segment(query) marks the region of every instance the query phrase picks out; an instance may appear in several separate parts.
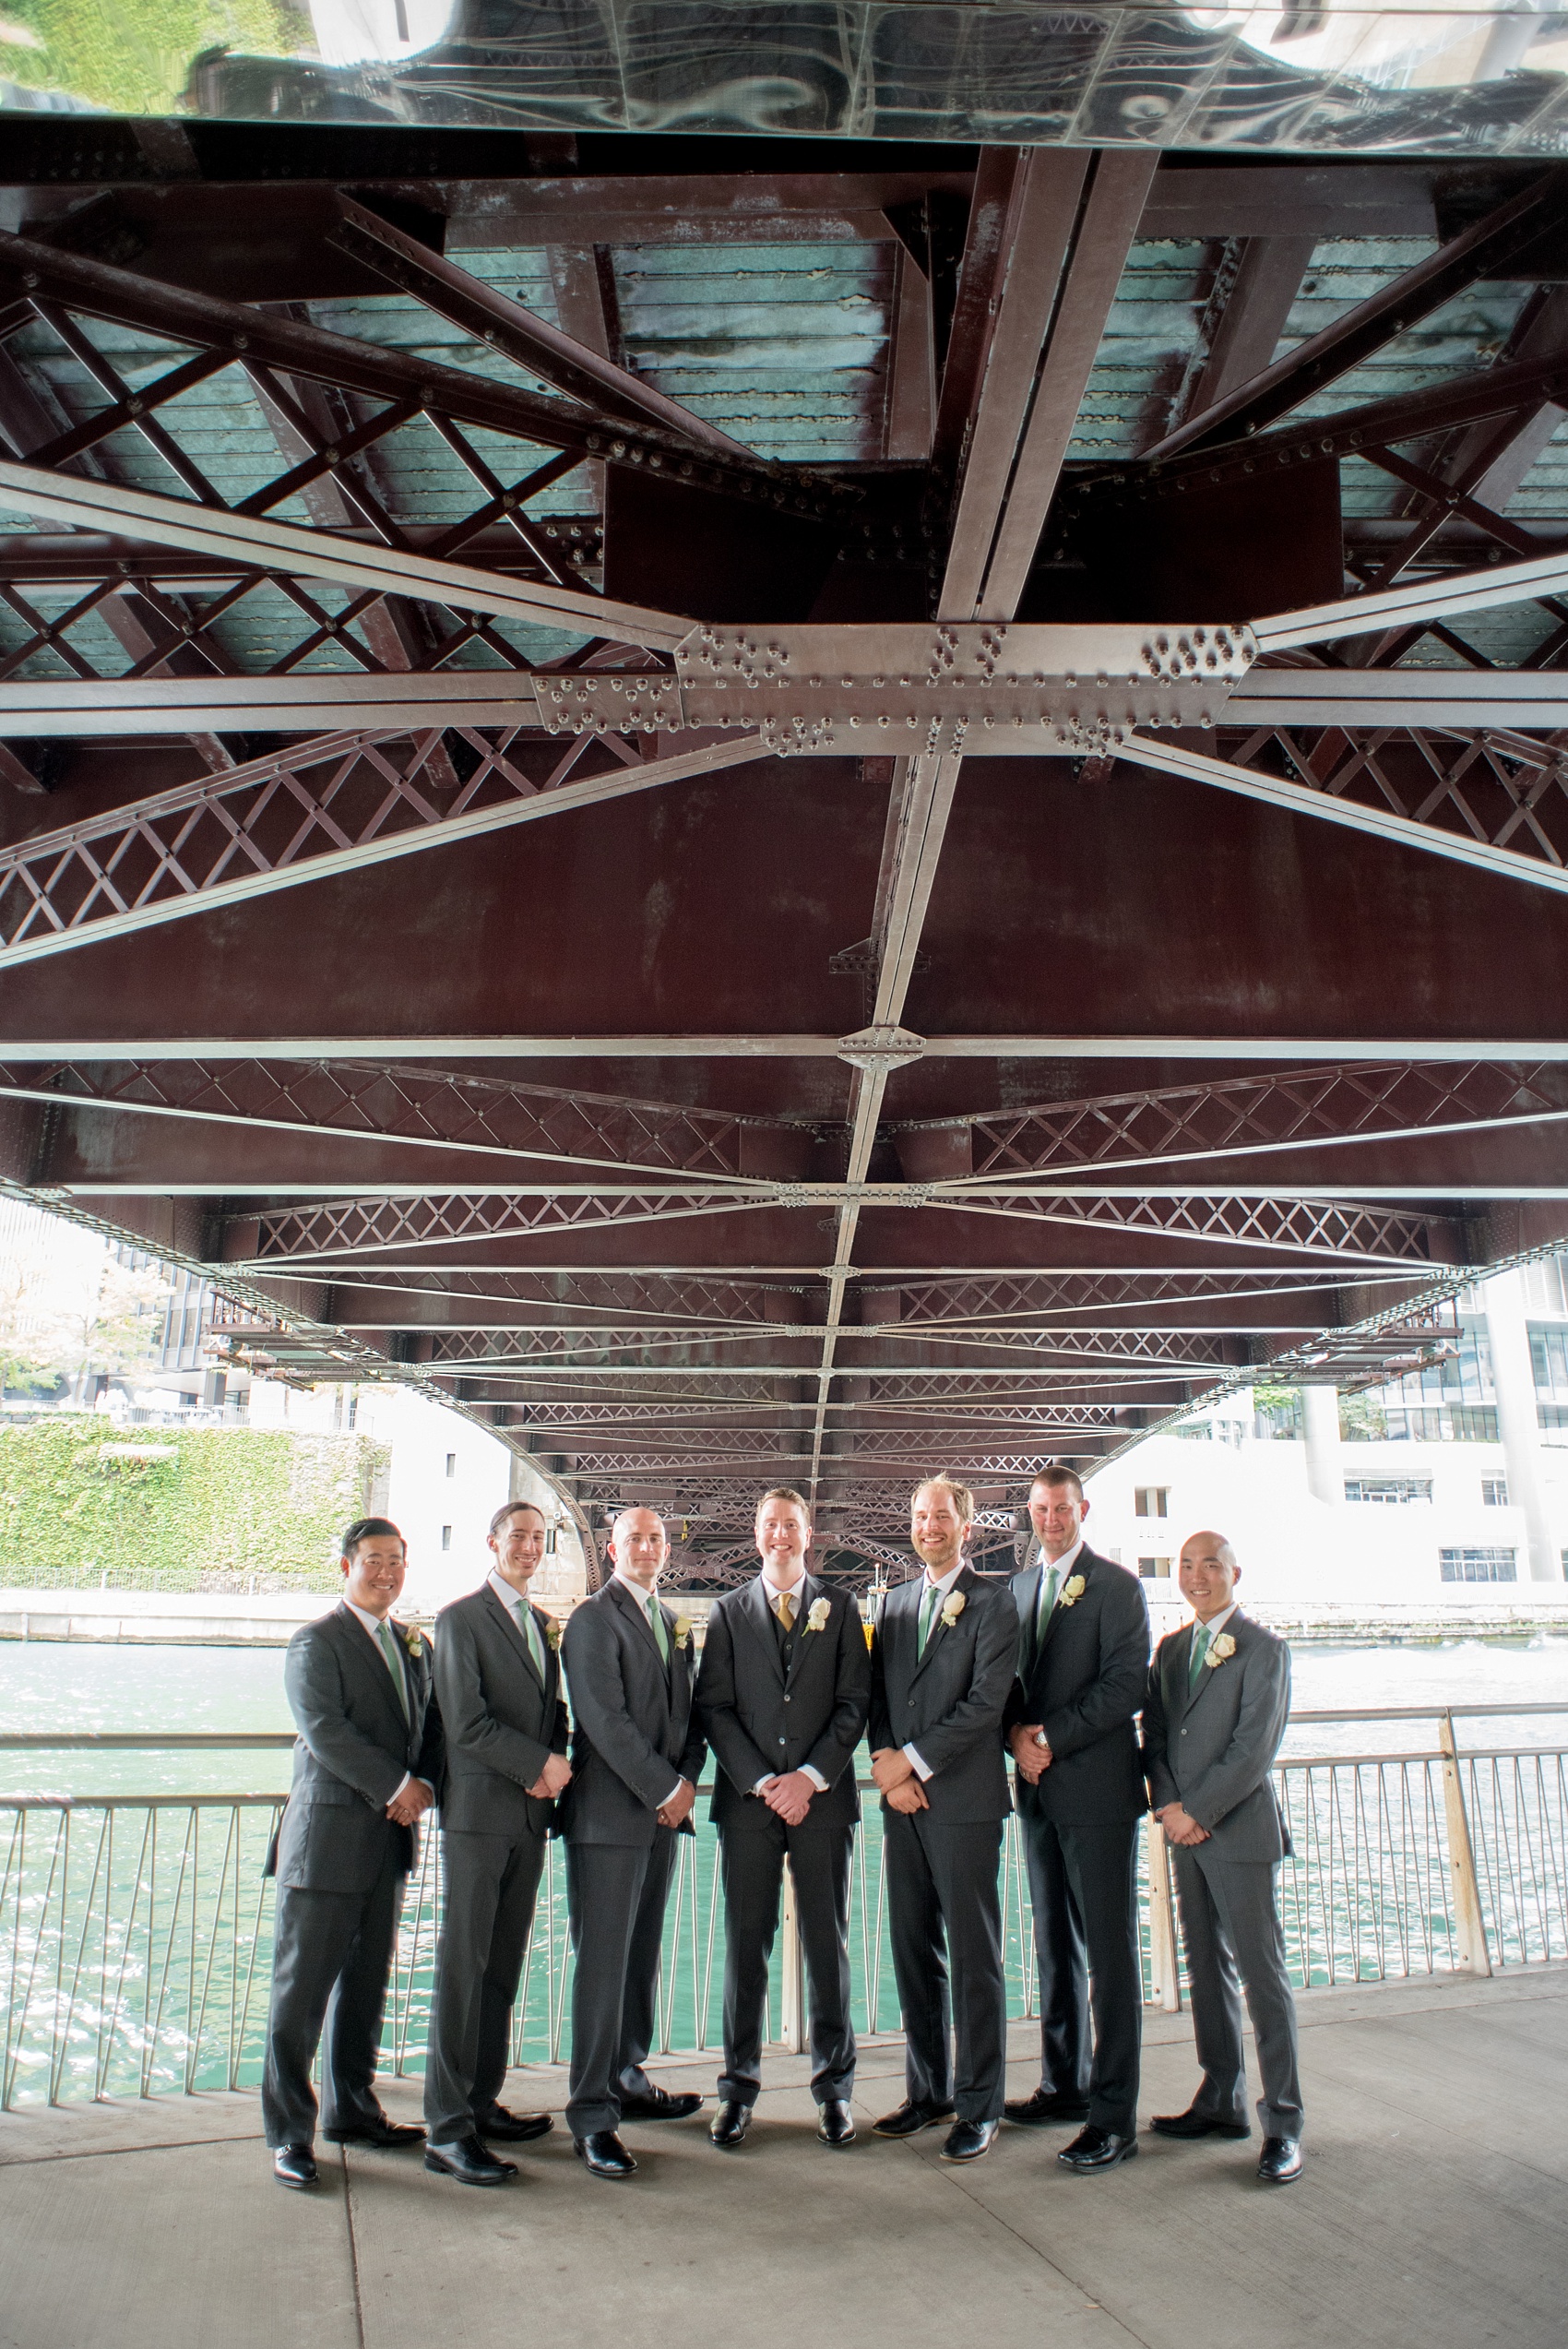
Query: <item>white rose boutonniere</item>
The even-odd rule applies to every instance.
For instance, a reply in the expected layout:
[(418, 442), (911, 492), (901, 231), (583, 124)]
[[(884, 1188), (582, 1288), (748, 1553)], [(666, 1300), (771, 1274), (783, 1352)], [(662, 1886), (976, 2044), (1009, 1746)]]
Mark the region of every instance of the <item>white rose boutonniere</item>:
[(1081, 1575), (1075, 1575), (1068, 1580), (1057, 1601), (1059, 1606), (1069, 1607), (1076, 1604), (1086, 1589), (1086, 1578)]
[(418, 1661), (422, 1651), (423, 1643), (422, 1635), (416, 1627), (410, 1625), (398, 1625), (397, 1628), (410, 1656)]
[(805, 1631), (809, 1633), (819, 1633), (827, 1628), (831, 1611), (829, 1600), (820, 1595), (812, 1604), (807, 1613)]
[(677, 1650), (685, 1651), (690, 1647), (692, 1626), (690, 1619), (684, 1616), (677, 1616), (674, 1628), (674, 1642)]
[(1205, 1659), (1206, 1665), (1210, 1668), (1216, 1668), (1234, 1654), (1236, 1643), (1232, 1636), (1226, 1632), (1221, 1632), (1214, 1640), (1209, 1647)]
[(944, 1627), (952, 1628), (966, 1606), (966, 1596), (962, 1592), (954, 1591), (947, 1597), (941, 1610), (940, 1619)]
[(559, 1622), (552, 1618), (547, 1618), (545, 1632), (548, 1644), (552, 1651), (559, 1651), (562, 1640), (562, 1628)]

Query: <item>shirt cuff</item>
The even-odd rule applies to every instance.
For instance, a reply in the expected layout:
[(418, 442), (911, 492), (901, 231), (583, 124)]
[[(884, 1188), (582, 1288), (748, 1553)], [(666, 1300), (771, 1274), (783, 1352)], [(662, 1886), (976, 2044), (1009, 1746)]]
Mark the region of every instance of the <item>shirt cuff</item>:
[(772, 1783), (776, 1773), (768, 1772), (758, 1778), (751, 1790), (752, 1795), (760, 1796), (766, 1787)]
[(910, 1763), (917, 1776), (923, 1782), (929, 1781), (933, 1774), (913, 1744), (905, 1744), (901, 1749), (905, 1757)]
[(822, 1774), (809, 1764), (802, 1764), (800, 1772), (809, 1778), (818, 1794), (828, 1792), (828, 1783)]
[(678, 1778), (668, 1794), (656, 1808), (661, 1808), (666, 1806), (678, 1796), (684, 1783), (683, 1779)]
[(393, 1803), (398, 1800), (411, 1783), (412, 1774), (406, 1771), (394, 1794), (389, 1799), (387, 1808)]

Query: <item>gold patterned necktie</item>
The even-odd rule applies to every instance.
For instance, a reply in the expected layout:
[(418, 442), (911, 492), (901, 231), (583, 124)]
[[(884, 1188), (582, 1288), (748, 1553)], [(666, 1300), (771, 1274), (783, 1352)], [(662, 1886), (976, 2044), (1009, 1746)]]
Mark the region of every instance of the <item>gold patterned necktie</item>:
[(776, 1610), (779, 1621), (786, 1634), (792, 1630), (796, 1610), (796, 1598), (792, 1592), (785, 1592), (778, 1595)]

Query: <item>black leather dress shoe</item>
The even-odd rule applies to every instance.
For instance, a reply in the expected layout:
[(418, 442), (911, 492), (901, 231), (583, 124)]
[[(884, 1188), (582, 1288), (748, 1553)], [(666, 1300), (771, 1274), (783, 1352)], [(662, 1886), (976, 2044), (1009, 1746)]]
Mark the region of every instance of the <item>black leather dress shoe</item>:
[(1004, 2116), (1009, 2122), (1029, 2125), (1082, 2123), (1087, 2119), (1088, 2107), (1087, 2101), (1064, 2093), (1047, 2090), (1041, 2086), (1026, 2099), (1011, 2100), (1004, 2105)]
[(305, 2145), (291, 2144), (274, 2150), (274, 2174), (279, 2183), (291, 2188), (308, 2188), (319, 2184), (318, 2171), (311, 2148)]
[(820, 2140), (832, 2147), (842, 2147), (853, 2143), (856, 2134), (850, 2105), (847, 2100), (829, 2099), (825, 2101), (821, 2108), (817, 2134)]
[(514, 2142), (532, 2141), (548, 2134), (552, 2127), (552, 2116), (548, 2113), (520, 2115), (511, 2113), (497, 2103), (474, 2118), (475, 2133), (485, 2140)]
[(626, 2179), (636, 2173), (637, 2164), (614, 2131), (601, 2131), (574, 2140), (574, 2152), (594, 2176), (612, 2180)]
[(1075, 2172), (1087, 2174), (1107, 2170), (1137, 2154), (1138, 2147), (1136, 2136), (1117, 2134), (1088, 2125), (1058, 2156), (1059, 2162)]
[(671, 2093), (654, 2086), (645, 2094), (621, 2099), (621, 2116), (622, 2123), (683, 2119), (700, 2111), (705, 2100), (701, 2094), (693, 2093)]
[(425, 2130), (420, 2126), (395, 2123), (383, 2113), (363, 2121), (345, 2126), (323, 2128), (322, 2135), (329, 2141), (339, 2143), (362, 2143), (387, 2150), (414, 2148), (424, 2143)]
[(913, 2136), (927, 2128), (954, 2118), (954, 2109), (951, 2105), (932, 2106), (907, 2100), (897, 2110), (873, 2123), (873, 2133), (882, 2137), (898, 2139)]
[(1149, 2125), (1151, 2131), (1165, 2137), (1182, 2140), (1196, 2140), (1211, 2135), (1242, 2140), (1251, 2135), (1250, 2124), (1244, 2119), (1229, 2119), (1200, 2111), (1194, 2106), (1179, 2115), (1152, 2117)]
[(477, 2187), (499, 2187), (517, 2175), (517, 2164), (493, 2156), (475, 2134), (462, 2140), (426, 2147), (423, 2165), (432, 2172), (447, 2175), (465, 2184)]
[(752, 2119), (752, 2108), (742, 2101), (729, 2100), (720, 2103), (709, 2128), (710, 2140), (719, 2148), (738, 2149), (744, 2141)]
[(952, 2163), (977, 2160), (990, 2152), (1000, 2131), (1000, 2119), (985, 2120), (956, 2120), (943, 2146), (940, 2158)]
[(1256, 2176), (1264, 2182), (1276, 2185), (1292, 2182), (1301, 2176), (1303, 2166), (1300, 2140), (1280, 2136), (1270, 2136), (1265, 2139)]

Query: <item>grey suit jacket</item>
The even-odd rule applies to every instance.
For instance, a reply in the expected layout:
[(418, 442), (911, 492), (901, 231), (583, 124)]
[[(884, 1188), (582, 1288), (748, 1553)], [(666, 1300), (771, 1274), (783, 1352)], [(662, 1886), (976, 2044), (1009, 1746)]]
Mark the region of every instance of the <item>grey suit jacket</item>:
[(435, 1625), (434, 1684), (446, 1742), (446, 1774), (440, 1821), (445, 1830), (515, 1837), (526, 1829), (543, 1834), (552, 1826), (555, 1803), (529, 1795), (551, 1754), (567, 1750), (568, 1725), (552, 1618), (530, 1606), (545, 1666), (542, 1680), (513, 1617), (488, 1583), (441, 1611)]
[(1015, 1675), (1018, 1633), (1016, 1609), (1006, 1582), (979, 1576), (966, 1564), (953, 1587), (965, 1603), (951, 1626), (936, 1618), (923, 1655), (918, 1653), (919, 1611), (923, 1577), (916, 1577), (887, 1592), (873, 1640), (870, 1740), (873, 1751), (912, 1743), (933, 1774), (923, 1785), (932, 1822), (968, 1822), (1003, 1818), (1011, 1808), (1001, 1736), (1002, 1718)]
[(417, 1862), (418, 1830), (396, 1826), (385, 1818), (386, 1807), (409, 1772), (428, 1781), (440, 1798), (444, 1760), (441, 1716), (434, 1695), (431, 1643), (408, 1627), (394, 1623), (410, 1706), (406, 1719), (386, 1663), (375, 1642), (344, 1604), (293, 1634), (285, 1655), (285, 1687), (299, 1734), (291, 1796), (266, 1865), (282, 1888), (362, 1893), (373, 1887), (391, 1842), (395, 1865), (407, 1873)]
[(1020, 1779), (1016, 1797), (1021, 1816), (1042, 1816), (1062, 1824), (1106, 1824), (1134, 1819), (1147, 1808), (1134, 1723), (1147, 1681), (1150, 1637), (1146, 1602), (1137, 1578), (1085, 1545), (1068, 1579), (1082, 1575), (1085, 1589), (1071, 1604), (1057, 1599), (1037, 1656), (1032, 1642), (1043, 1568), (1039, 1562), (1011, 1579), (1020, 1633), (1018, 1681), (1010, 1697), (1004, 1726), (1030, 1722), (1043, 1727), (1053, 1759), (1036, 1787)]
[(1271, 1771), (1289, 1721), (1291, 1660), (1287, 1643), (1237, 1609), (1224, 1628), (1235, 1642), (1235, 1652), (1215, 1666), (1204, 1665), (1196, 1688), (1188, 1689), (1193, 1626), (1183, 1627), (1162, 1640), (1153, 1659), (1144, 1709), (1144, 1759), (1155, 1809), (1179, 1799), (1193, 1818), (1211, 1833), (1218, 1854), (1234, 1861), (1276, 1862), (1290, 1850), (1277, 1803)]
[[(676, 1615), (659, 1602), (672, 1652), (667, 1670), (644, 1607), (619, 1577), (576, 1607), (565, 1629), (562, 1650), (574, 1718), (571, 1754), (574, 1779), (558, 1806), (558, 1829), (570, 1842), (651, 1846), (657, 1830), (656, 1812), (681, 1776), (696, 1784), (707, 1752), (694, 1704), (695, 1654), (688, 1632), (684, 1648), (675, 1646)], [(695, 1832), (689, 1813), (683, 1831)]]
[[(860, 1804), (852, 1761), (866, 1724), (870, 1694), (870, 1662), (860, 1612), (851, 1593), (808, 1576), (802, 1588), (790, 1672), (785, 1672), (777, 1631), (760, 1574), (742, 1588), (720, 1596), (709, 1615), (696, 1689), (696, 1706), (719, 1765), (709, 1816), (722, 1827), (766, 1827), (773, 1815), (751, 1793), (760, 1777), (810, 1766), (827, 1782), (827, 1792), (814, 1795), (804, 1828), (838, 1828), (860, 1818)], [(818, 1599), (826, 1603), (829, 1617), (821, 1631), (806, 1628), (810, 1608)]]

